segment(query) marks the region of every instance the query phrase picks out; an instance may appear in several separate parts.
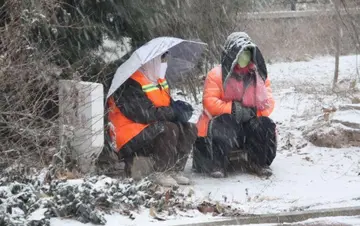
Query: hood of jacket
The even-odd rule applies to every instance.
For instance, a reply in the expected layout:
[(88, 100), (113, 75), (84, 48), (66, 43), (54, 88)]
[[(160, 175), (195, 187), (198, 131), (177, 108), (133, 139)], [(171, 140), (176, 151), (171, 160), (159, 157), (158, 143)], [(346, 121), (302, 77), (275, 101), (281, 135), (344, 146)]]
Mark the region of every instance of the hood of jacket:
[(221, 57), (221, 62), (222, 76), (223, 86), (225, 85), (227, 80), (231, 75), (237, 62), (239, 55), (246, 49), (250, 50), (252, 54), (251, 60), (256, 66), (258, 70), (260, 77), (265, 81), (267, 77), (267, 70), (265, 62), (263, 57), (259, 49), (256, 45), (250, 38), (247, 33), (243, 32), (234, 32), (228, 36), (225, 42)]

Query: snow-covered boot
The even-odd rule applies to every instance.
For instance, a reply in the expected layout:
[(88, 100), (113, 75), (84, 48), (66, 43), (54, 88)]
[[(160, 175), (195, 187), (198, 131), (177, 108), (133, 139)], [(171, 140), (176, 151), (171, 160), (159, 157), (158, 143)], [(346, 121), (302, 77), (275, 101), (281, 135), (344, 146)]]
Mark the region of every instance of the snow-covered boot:
[(215, 178), (224, 178), (225, 177), (224, 173), (220, 170), (216, 170), (210, 173), (211, 178), (212, 177)]
[(273, 174), (271, 169), (268, 167), (264, 167), (254, 166), (252, 167), (254, 172), (254, 173), (260, 177), (269, 177), (273, 175), (271, 174)]
[(178, 184), (176, 180), (168, 174), (162, 173), (155, 173), (149, 177), (155, 183), (165, 187), (174, 187), (178, 186)]
[(190, 183), (190, 179), (186, 177), (181, 173), (179, 172), (175, 172), (177, 173), (174, 173), (171, 175), (174, 180), (180, 185), (189, 185)]

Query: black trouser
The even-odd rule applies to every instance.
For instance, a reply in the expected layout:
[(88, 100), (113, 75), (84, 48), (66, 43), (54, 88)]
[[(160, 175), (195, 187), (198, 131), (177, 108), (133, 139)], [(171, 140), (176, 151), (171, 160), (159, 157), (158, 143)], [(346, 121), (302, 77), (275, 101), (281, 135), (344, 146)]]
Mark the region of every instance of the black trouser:
[[(209, 125), (208, 138), (198, 138), (195, 143), (194, 154), (195, 168), (203, 168), (199, 171), (208, 171), (212, 169), (227, 167), (226, 166), (229, 154), (232, 151), (241, 149), (246, 153), (249, 164), (255, 165), (259, 167), (265, 167), (270, 166), (276, 155), (276, 149), (277, 147), (275, 130), (277, 125), (268, 117), (260, 117), (252, 119), (248, 122), (244, 123), (237, 123), (234, 116), (229, 114), (225, 114), (212, 119)], [(211, 162), (212, 166), (201, 166), (201, 164), (208, 164)], [(213, 158), (212, 161), (208, 160), (209, 156)]]
[[(148, 156), (154, 160), (154, 171), (160, 172), (169, 170), (178, 171), (183, 171), (193, 144), (196, 141), (197, 129), (195, 125), (191, 123), (156, 122), (158, 123), (151, 124), (126, 144), (119, 152), (124, 158), (127, 168), (131, 167), (135, 155)], [(126, 172), (130, 177), (131, 172)]]

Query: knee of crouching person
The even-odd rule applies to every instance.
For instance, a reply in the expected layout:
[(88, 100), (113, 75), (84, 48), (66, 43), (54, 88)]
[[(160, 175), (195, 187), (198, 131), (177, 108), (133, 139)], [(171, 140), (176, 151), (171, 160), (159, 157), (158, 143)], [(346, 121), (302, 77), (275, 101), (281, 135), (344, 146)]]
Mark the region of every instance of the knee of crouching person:
[(182, 131), (187, 135), (188, 139), (193, 140), (194, 143), (197, 138), (198, 130), (196, 124), (192, 123), (187, 123), (187, 125), (185, 131)]
[(264, 116), (262, 116), (257, 119), (260, 121), (261, 125), (262, 125), (267, 128), (274, 128), (275, 130), (276, 126), (276, 124), (271, 118)]
[(164, 125), (164, 132), (162, 133), (166, 134), (164, 135), (170, 138), (171, 137), (177, 138), (179, 135), (179, 130), (178, 126), (174, 123), (170, 122), (165, 122)]

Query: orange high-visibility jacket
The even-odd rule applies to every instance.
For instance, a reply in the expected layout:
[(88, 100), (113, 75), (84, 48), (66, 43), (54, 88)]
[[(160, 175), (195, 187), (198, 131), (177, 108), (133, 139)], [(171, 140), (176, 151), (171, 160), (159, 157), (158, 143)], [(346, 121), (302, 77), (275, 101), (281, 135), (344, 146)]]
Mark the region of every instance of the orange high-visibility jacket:
[[(149, 125), (135, 122), (125, 116), (116, 105), (113, 95), (108, 99), (108, 103), (109, 111), (108, 115), (110, 126), (110, 135), (114, 145), (117, 152), (129, 141), (138, 134)], [(170, 106), (171, 99), (169, 93), (169, 88), (167, 83), (165, 79), (159, 79), (158, 81), (162, 88), (160, 88), (147, 79), (143, 73), (138, 70), (129, 78), (134, 80), (141, 85), (143, 91), (146, 95), (148, 99), (152, 102), (155, 107), (165, 107)]]
[[(208, 125), (211, 118), (224, 114), (231, 114), (232, 108), (232, 101), (224, 101), (224, 92), (221, 65), (214, 68), (209, 72), (205, 81), (203, 95), (203, 111), (197, 123), (198, 133), (198, 137), (206, 137), (208, 130)], [(257, 111), (257, 116), (269, 116), (272, 112), (274, 108), (275, 102), (272, 96), (272, 90), (270, 86), (270, 81), (268, 77), (265, 81), (265, 85), (267, 89), (268, 96), (270, 100), (270, 107), (263, 111)]]

